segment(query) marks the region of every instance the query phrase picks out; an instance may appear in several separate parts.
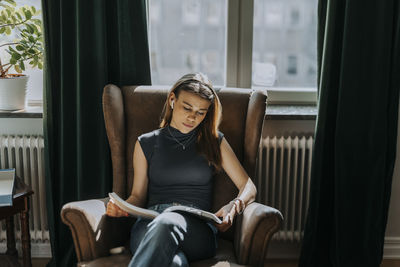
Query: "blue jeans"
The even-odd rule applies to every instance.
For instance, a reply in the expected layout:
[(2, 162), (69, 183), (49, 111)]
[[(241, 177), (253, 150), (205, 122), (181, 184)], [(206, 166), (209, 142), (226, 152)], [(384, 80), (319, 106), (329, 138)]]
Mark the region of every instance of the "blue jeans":
[(216, 236), (217, 230), (215, 226), (196, 217), (187, 214), (175, 212), (162, 212), (167, 208), (175, 204), (160, 204), (148, 208), (162, 213), (153, 220), (139, 218), (132, 227), (130, 245), (133, 256), (128, 267), (167, 266), (189, 266), (189, 262), (211, 257), (215, 255), (216, 247)]

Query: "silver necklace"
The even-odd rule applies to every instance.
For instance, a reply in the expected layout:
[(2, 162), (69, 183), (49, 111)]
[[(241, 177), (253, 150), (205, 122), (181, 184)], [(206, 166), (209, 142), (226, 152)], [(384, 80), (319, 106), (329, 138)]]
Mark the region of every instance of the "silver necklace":
[(169, 125), (168, 124), (167, 128), (170, 134), (176, 142), (182, 146), (183, 150), (185, 150), (186, 146), (191, 140), (194, 134), (194, 130), (191, 135), (192, 136), (190, 136), (185, 144), (182, 143), (176, 138), (175, 137), (172, 133), (170, 129), (171, 126)]

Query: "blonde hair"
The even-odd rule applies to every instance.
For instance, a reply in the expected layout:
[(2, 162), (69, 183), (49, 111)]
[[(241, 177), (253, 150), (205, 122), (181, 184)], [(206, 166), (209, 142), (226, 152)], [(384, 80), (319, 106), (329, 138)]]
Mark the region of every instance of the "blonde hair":
[(214, 166), (217, 171), (222, 170), (221, 161), (222, 163), (220, 147), (218, 140), (218, 129), (222, 116), (222, 107), (219, 99), (213, 88), (211, 83), (206, 75), (202, 73), (191, 73), (183, 76), (174, 84), (170, 90), (162, 111), (160, 127), (163, 128), (170, 125), (172, 117), (172, 109), (169, 103), (169, 98), (173, 92), (178, 99), (179, 97), (179, 93), (183, 90), (187, 92), (193, 93), (211, 102), (206, 115), (202, 122), (197, 126), (199, 129), (197, 139), (197, 150), (206, 157), (210, 164)]

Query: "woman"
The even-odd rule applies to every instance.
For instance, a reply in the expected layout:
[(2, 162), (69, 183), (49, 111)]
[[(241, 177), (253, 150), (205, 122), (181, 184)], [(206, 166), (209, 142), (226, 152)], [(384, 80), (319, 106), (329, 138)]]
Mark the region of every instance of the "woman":
[[(177, 81), (170, 91), (164, 106), (160, 128), (140, 136), (136, 142), (133, 155), (134, 177), (134, 182), (131, 194), (126, 201), (140, 207), (144, 207), (161, 212), (172, 205), (180, 204), (199, 208), (205, 210), (211, 210), (212, 190), (212, 179), (214, 172), (224, 170), (239, 190), (238, 196), (218, 210), (215, 214), (223, 220), (223, 224), (217, 225), (209, 223), (190, 215), (176, 212), (164, 212), (151, 221), (146, 219), (138, 219), (132, 228), (131, 235), (131, 249), (133, 256), (129, 266), (189, 266), (188, 262), (208, 258), (215, 255), (217, 230), (226, 231), (232, 224), (235, 216), (241, 213), (247, 205), (254, 201), (256, 193), (256, 188), (241, 165), (222, 133), (218, 131), (221, 115), (221, 104), (207, 77), (203, 73), (186, 74)], [(110, 201), (107, 206), (107, 215), (116, 217), (129, 215)]]

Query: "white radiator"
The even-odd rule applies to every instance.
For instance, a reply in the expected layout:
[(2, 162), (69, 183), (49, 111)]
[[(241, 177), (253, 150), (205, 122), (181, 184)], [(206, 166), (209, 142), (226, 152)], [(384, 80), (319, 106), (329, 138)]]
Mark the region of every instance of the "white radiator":
[[(44, 152), (44, 141), (42, 136), (18, 136), (4, 135), (0, 137), (0, 169), (12, 168), (16, 168), (16, 174), (28, 185), (33, 189), (34, 193), (31, 198), (29, 219), (32, 253), (32, 257), (45, 257), (50, 255), (49, 231), (48, 231), (45, 187)], [(1, 221), (0, 236), (0, 240), (1, 250), (4, 250), (6, 246), (6, 230), (5, 221)], [(21, 238), (20, 220), (17, 214), (14, 219), (17, 247), (19, 247)]]
[(257, 165), (257, 176), (256, 181), (258, 190), (257, 201), (264, 204), (274, 207), (280, 210), (284, 217), (283, 225), (279, 232), (274, 235), (273, 239), (277, 240), (299, 242), (302, 240), (309, 198), (312, 155), (313, 137), (275, 137), (268, 137), (261, 139), (259, 150), (259, 155)]

